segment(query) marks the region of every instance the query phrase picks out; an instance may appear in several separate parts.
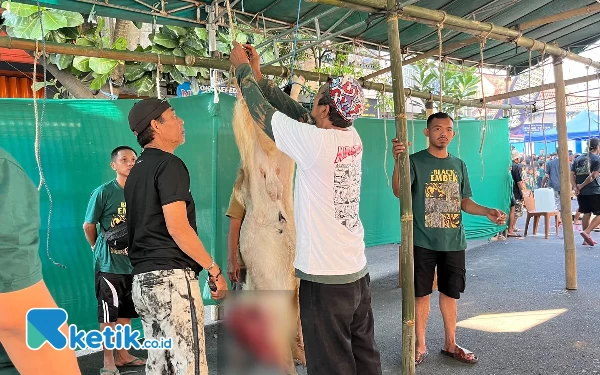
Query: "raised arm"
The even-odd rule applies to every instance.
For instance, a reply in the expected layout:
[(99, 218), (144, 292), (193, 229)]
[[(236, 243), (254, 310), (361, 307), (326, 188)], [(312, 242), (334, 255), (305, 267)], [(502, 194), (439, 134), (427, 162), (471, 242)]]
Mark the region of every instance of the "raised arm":
[(246, 52), (256, 80), (266, 100), (278, 110), (287, 116), (298, 121), (306, 123), (310, 123), (310, 115), (308, 110), (291, 97), (286, 94), (276, 85), (274, 81), (264, 78), (260, 70), (260, 57), (254, 47), (248, 44), (243, 46)]

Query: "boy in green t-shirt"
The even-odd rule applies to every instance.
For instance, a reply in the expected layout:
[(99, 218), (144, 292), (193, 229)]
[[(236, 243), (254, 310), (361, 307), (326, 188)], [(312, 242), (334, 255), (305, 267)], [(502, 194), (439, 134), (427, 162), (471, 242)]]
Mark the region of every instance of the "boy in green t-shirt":
[[(90, 244), (94, 253), (95, 273), (95, 286), (98, 303), (98, 319), (101, 330), (110, 325), (114, 330), (116, 324), (131, 325), (131, 319), (138, 317), (132, 299), (132, 268), (128, 255), (127, 248), (123, 249), (116, 245), (110, 247), (106, 239), (106, 232), (125, 221), (126, 209), (124, 193), (124, 187), (130, 171), (137, 159), (137, 154), (130, 146), (121, 146), (114, 149), (111, 154), (111, 168), (116, 171), (116, 178), (100, 186), (93, 191), (88, 206), (83, 227), (86, 238)], [(104, 348), (104, 366), (100, 372), (108, 374), (118, 374), (117, 366), (140, 366), (145, 365), (145, 361), (132, 355), (125, 349), (118, 350), (115, 358), (112, 350)], [(98, 233), (97, 224), (100, 224), (100, 233)]]
[[(0, 148), (0, 373), (30, 375), (39, 374), (81, 375), (74, 351), (68, 348), (56, 350), (48, 342), (35, 351), (27, 346), (26, 322), (27, 312), (33, 308), (58, 308), (42, 279), (42, 265), (38, 254), (39, 246), (40, 217), (39, 192), (24, 170), (10, 154)], [(67, 335), (67, 323), (61, 327), (62, 334)]]
[[(465, 259), (466, 239), (462, 219), (462, 210), (473, 215), (486, 216), (493, 222), (502, 226), (506, 219), (506, 214), (498, 210), (481, 206), (473, 201), (466, 165), (462, 160), (448, 153), (447, 148), (454, 136), (453, 119), (445, 113), (437, 113), (429, 116), (424, 134), (429, 140), (429, 147), (410, 156), (410, 166), (413, 218), (414, 256), (415, 314), (416, 345), (415, 364), (419, 365), (428, 354), (425, 343), (425, 331), (430, 308), (430, 298), (436, 266), (437, 270), (440, 309), (443, 317), (446, 338), (442, 353), (463, 362), (476, 364), (477, 358), (474, 353), (456, 344), (456, 330), (457, 300), (465, 288), (466, 278)], [(400, 192), (398, 177), (398, 164), (396, 163), (393, 176), (393, 192), (399, 198)], [(398, 155), (406, 150), (405, 145), (394, 138), (393, 156), (397, 159)]]

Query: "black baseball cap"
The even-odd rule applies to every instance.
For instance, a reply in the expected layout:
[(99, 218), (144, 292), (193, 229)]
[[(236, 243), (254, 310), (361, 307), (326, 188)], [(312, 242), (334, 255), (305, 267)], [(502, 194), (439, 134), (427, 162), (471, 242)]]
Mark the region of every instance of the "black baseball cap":
[(591, 138), (589, 141), (589, 148), (590, 150), (594, 150), (597, 149), (600, 143), (600, 140), (597, 138)]
[(136, 103), (130, 110), (128, 118), (131, 130), (137, 135), (144, 131), (149, 126), (151, 121), (159, 117), (165, 111), (171, 107), (167, 99), (147, 98)]

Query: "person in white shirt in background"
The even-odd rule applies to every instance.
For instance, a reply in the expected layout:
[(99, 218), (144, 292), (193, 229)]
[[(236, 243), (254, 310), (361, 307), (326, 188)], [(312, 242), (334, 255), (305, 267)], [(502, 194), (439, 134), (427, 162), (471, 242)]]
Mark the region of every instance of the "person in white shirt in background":
[[(297, 236), (295, 261), (296, 275), (300, 280), (300, 313), (306, 353), (308, 375), (345, 375), (349, 374), (378, 375), (382, 373), (379, 353), (374, 338), (374, 322), (371, 304), (370, 279), (366, 262), (363, 226), (359, 217), (362, 151), (361, 137), (351, 123), (363, 113), (365, 105), (364, 95), (358, 81), (349, 77), (336, 78), (322, 86), (315, 97), (312, 111), (304, 113), (296, 106), (292, 117), (306, 121), (300, 122), (275, 109), (265, 98), (262, 90), (265, 80), (260, 76), (255, 78), (257, 55), (255, 49), (235, 43), (229, 58), (236, 69), (236, 77), (243, 96), (255, 121), (263, 125), (267, 135), (275, 141), (277, 147), (293, 159), (297, 165), (294, 198), (294, 206)], [(293, 107), (292, 103), (286, 103), (283, 108)], [(254, 66), (250, 66), (249, 55)]]

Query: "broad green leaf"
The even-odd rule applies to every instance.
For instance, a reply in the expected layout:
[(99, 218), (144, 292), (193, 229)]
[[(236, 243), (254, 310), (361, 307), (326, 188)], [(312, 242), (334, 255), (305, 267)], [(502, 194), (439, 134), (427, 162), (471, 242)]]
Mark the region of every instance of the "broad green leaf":
[[(188, 38), (184, 41), (183, 45), (191, 48), (198, 51), (201, 51), (206, 49), (205, 45), (199, 40), (195, 38)], [(192, 35), (194, 34), (189, 34)]]
[(83, 76), (85, 73), (77, 69), (72, 65), (70, 68), (70, 71), (74, 76), (79, 77)]
[(210, 72), (208, 68), (197, 68), (198, 70), (198, 74), (200, 74), (202, 78), (207, 79), (211, 78), (210, 77)]
[(152, 95), (155, 87), (155, 81), (150, 74), (145, 74), (139, 79), (129, 83), (129, 86), (134, 88), (137, 91), (138, 95)]
[(94, 43), (86, 38), (81, 37), (76, 39), (76, 45), (85, 46), (93, 46), (94, 44)]
[(171, 25), (165, 27), (169, 29), (179, 37), (185, 36), (187, 34), (187, 30), (185, 28), (177, 26), (169, 26)]
[(89, 72), (93, 70), (90, 67), (90, 57), (80, 56), (75, 56), (73, 62), (73, 67), (78, 70), (82, 72)]
[(218, 32), (217, 35), (217, 40), (227, 44), (232, 44), (232, 42), (231, 35), (227, 32)]
[(208, 32), (206, 28), (200, 27), (198, 27), (194, 29), (196, 36), (198, 36), (199, 39), (204, 41), (208, 40)]
[(67, 23), (66, 27), (76, 27), (81, 25), (84, 23), (84, 19), (82, 15), (78, 13), (69, 11), (51, 9), (53, 13), (62, 14), (66, 19)]
[(94, 36), (96, 40), (99, 40), (101, 31), (102, 31), (105, 25), (105, 21), (104, 17), (98, 17), (97, 21), (97, 25), (94, 31)]
[(54, 64), (61, 70), (65, 70), (66, 69), (73, 64), (74, 56), (70, 55), (57, 54), (56, 56), (55, 54), (55, 60)]
[(174, 80), (179, 84), (180, 84), (186, 81), (186, 79), (176, 68), (172, 68), (174, 69), (171, 69), (170, 74), (173, 79)]
[(90, 85), (90, 89), (95, 90), (100, 90), (102, 87), (108, 80), (110, 76), (110, 72), (106, 74), (101, 74), (97, 76), (93, 80)]
[(53, 12), (49, 10), (47, 10), (42, 13), (42, 22), (44, 31), (49, 30), (57, 30), (64, 27), (68, 27), (67, 18), (62, 14)]
[(112, 49), (121, 50), (126, 50), (127, 48), (127, 39), (123, 37), (119, 37), (115, 42), (112, 47)]
[(159, 33), (155, 35), (153, 39), (153, 43), (160, 45), (167, 48), (174, 48), (178, 46), (178, 44), (176, 40), (171, 39), (165, 35), (161, 33)]
[[(17, 27), (12, 28), (13, 33), (16, 37), (34, 40), (42, 40), (42, 35), (41, 26), (39, 21), (39, 17), (35, 16), (30, 16), (32, 17), (27, 18), (27, 23), (22, 24)], [(45, 30), (46, 34), (50, 30)]]
[(158, 33), (162, 33), (165, 37), (174, 41), (176, 41), (179, 39), (176, 33), (174, 32), (170, 29), (165, 26), (163, 26), (159, 29)]
[[(181, 47), (181, 51), (182, 49), (184, 53), (184, 57), (185, 55), (198, 56), (203, 56), (203, 53), (199, 51), (185, 45), (184, 45), (182, 46)], [(178, 54), (177, 56), (179, 56)]]
[(118, 65), (118, 62), (119, 61), (105, 58), (101, 58), (91, 57), (89, 60), (89, 68), (97, 74), (100, 75), (110, 74), (114, 68)]
[(44, 88), (44, 86), (51, 86), (53, 85), (49, 82), (45, 82), (41, 81), (43, 82), (37, 82), (31, 86), (33, 92), (37, 92), (39, 90)]
[(217, 49), (217, 51), (221, 52), (225, 54), (229, 54), (230, 52), (230, 44), (227, 44), (220, 41), (217, 41), (216, 45)]
[[(1, 7), (5, 9), (10, 9), (9, 13), (13, 14), (19, 17), (28, 17), (38, 12), (38, 8), (37, 5), (28, 5), (19, 3), (4, 1)], [(45, 8), (41, 7), (41, 9), (43, 12)]]
[(143, 23), (141, 22), (133, 22), (133, 23), (136, 27), (138, 30), (142, 28), (143, 27)]
[(152, 47), (151, 51), (152, 53), (169, 55), (170, 54), (172, 54), (172, 49), (167, 48), (157, 44), (153, 44)]
[(181, 57), (185, 57), (185, 54), (183, 50), (179, 48), (175, 48), (172, 52), (173, 55), (176, 56)]
[(66, 38), (65, 35), (58, 30), (57, 30), (50, 32), (51, 40), (52, 40), (58, 43), (64, 43), (66, 42)]
[(236, 36), (236, 41), (241, 44), (246, 44), (248, 40), (248, 38), (247, 34), (239, 32)]
[(125, 68), (124, 76), (127, 81), (129, 82), (134, 81), (142, 77), (146, 72), (140, 64), (135, 64), (137, 65), (127, 65)]
[(145, 71), (151, 71), (156, 70), (156, 63), (149, 62), (145, 62), (140, 64), (141, 68)]
[(3, 23), (7, 28), (17, 27), (24, 23), (25, 18), (20, 17), (7, 11), (6, 11), (2, 13)]
[(101, 40), (100, 38), (100, 48), (109, 48), (110, 46), (110, 39), (111, 39), (110, 35), (107, 34), (107, 35), (102, 36)]
[(134, 52), (144, 52), (145, 50), (143, 46), (139, 45), (134, 49)]
[(57, 31), (63, 34), (67, 40), (75, 40), (80, 36), (79, 31), (77, 27), (68, 27), (57, 30)]

